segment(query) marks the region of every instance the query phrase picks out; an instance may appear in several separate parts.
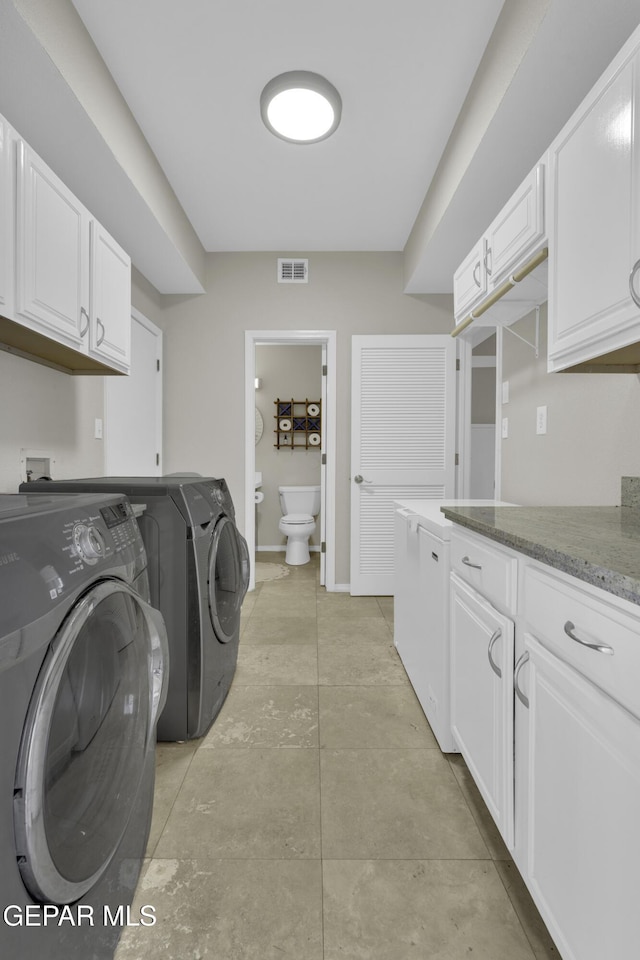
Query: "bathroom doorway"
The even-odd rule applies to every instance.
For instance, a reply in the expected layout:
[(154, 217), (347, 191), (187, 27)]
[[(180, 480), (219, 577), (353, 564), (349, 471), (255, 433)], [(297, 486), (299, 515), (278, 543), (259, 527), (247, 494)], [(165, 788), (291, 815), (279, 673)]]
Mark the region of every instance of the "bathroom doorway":
[[(330, 591), (335, 589), (335, 547), (334, 526), (335, 504), (335, 385), (336, 335), (334, 331), (247, 331), (245, 337), (245, 533), (251, 556), (255, 558), (257, 551), (285, 550), (285, 539), (279, 529), (281, 514), (278, 486), (319, 485), (321, 489), (321, 509), (316, 528), (310, 539), (310, 550), (320, 552), (320, 582)], [(276, 401), (286, 404), (297, 401), (290, 417), (277, 415), (285, 408), (277, 409)], [(320, 409), (316, 431), (313, 415), (316, 405)], [(289, 420), (292, 429), (275, 431)], [(256, 585), (252, 563), (250, 590)]]

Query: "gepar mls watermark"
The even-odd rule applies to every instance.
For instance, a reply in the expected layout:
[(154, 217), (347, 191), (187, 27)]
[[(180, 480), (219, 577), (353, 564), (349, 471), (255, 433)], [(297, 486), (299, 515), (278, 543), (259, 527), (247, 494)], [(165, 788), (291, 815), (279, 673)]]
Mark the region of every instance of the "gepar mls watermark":
[(87, 904), (64, 905), (46, 904), (35, 904), (19, 905), (13, 904), (5, 907), (2, 915), (4, 924), (11, 927), (55, 926), (86, 926), (125, 927), (154, 926), (157, 920), (155, 906), (145, 905), (140, 908), (139, 912), (136, 916), (129, 905), (110, 906), (105, 904), (101, 910)]

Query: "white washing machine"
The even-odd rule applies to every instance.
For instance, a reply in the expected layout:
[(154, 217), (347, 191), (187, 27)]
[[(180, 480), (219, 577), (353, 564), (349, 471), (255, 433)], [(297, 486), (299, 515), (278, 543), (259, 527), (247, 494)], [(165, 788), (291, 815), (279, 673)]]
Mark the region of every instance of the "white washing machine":
[(153, 800), (156, 723), (166, 695), (167, 641), (162, 615), (149, 605), (145, 550), (129, 501), (120, 495), (0, 495), (0, 859), (0, 957), (21, 960), (107, 960), (112, 957), (134, 893), (149, 832)]

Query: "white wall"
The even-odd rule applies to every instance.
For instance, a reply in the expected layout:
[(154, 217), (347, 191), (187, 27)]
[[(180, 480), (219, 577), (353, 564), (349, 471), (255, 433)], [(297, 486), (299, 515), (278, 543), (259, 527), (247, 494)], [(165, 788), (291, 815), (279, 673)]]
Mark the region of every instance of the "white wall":
[[(22, 449), (49, 452), (55, 459), (55, 477), (60, 478), (99, 476), (104, 472), (103, 441), (94, 439), (94, 418), (104, 418), (104, 378), (99, 376), (73, 376), (0, 350), (0, 493), (15, 493), (21, 480), (20, 459)], [(152, 321), (160, 314), (162, 298), (147, 281), (134, 271), (132, 290), (133, 304)]]
[[(535, 359), (533, 350), (508, 333), (503, 334), (503, 380), (509, 380), (509, 403), (502, 408), (502, 416), (509, 419), (509, 437), (502, 441), (502, 498), (515, 503), (553, 505), (614, 505), (620, 503), (620, 480), (623, 475), (640, 475), (640, 378), (633, 374), (594, 374), (546, 373), (546, 304), (541, 311), (539, 360)], [(545, 404), (548, 409), (548, 433), (536, 436), (536, 407)], [(532, 341), (535, 334), (533, 313), (513, 327), (517, 332)]]
[(338, 420), (336, 474), (336, 582), (349, 582), (350, 403), (351, 334), (396, 333), (448, 333), (453, 326), (452, 299), (446, 295), (415, 298), (402, 294), (402, 255), (398, 253), (294, 253), (310, 259), (309, 284), (277, 284), (276, 279), (276, 257), (291, 255), (291, 251), (267, 253), (210, 254), (205, 295), (198, 297), (166, 297), (162, 314), (151, 318), (164, 330), (165, 372), (165, 471), (189, 470), (226, 477), (235, 501), (240, 528), (244, 529), (244, 330), (315, 329), (337, 331), (337, 398)]
[[(263, 437), (256, 446), (256, 470), (262, 471), (263, 481), (261, 489), (266, 499), (256, 507), (256, 547), (285, 546), (286, 538), (280, 533), (278, 525), (281, 517), (278, 490), (279, 485), (307, 485), (320, 483), (320, 448), (302, 448), (278, 449), (275, 445), (275, 399), (319, 400), (321, 396), (322, 347), (318, 345), (256, 345), (256, 375), (261, 381), (260, 389), (256, 391), (256, 406), (262, 415), (264, 426)], [(320, 542), (319, 525), (310, 541), (313, 546)]]
[(21, 480), (20, 457), (22, 449), (43, 451), (55, 457), (55, 476), (60, 477), (100, 476), (103, 468), (103, 441), (94, 439), (94, 418), (103, 416), (103, 377), (72, 376), (31, 361), (0, 351), (0, 493), (15, 493)]

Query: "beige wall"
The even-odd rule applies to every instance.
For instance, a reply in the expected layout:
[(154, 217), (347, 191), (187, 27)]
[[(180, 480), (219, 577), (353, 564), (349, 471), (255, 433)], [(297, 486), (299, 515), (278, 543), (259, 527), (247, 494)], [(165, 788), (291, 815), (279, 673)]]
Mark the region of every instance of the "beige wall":
[[(0, 352), (0, 493), (14, 493), (21, 481), (20, 460), (22, 449), (36, 450), (51, 454), (55, 459), (55, 476), (59, 478), (69, 477), (100, 476), (104, 471), (104, 441), (94, 439), (94, 418), (104, 418), (104, 377), (73, 376), (5, 352)], [(155, 323), (161, 311), (162, 298), (137, 271), (133, 271), (132, 298), (134, 306)]]
[[(453, 325), (451, 296), (413, 298), (402, 294), (402, 255), (398, 253), (310, 253), (309, 284), (291, 285), (276, 283), (277, 252), (272, 253), (210, 254), (205, 295), (197, 297), (168, 297), (161, 315), (151, 318), (164, 329), (165, 377), (164, 381), (165, 469), (169, 472), (183, 469), (226, 477), (236, 504), (239, 526), (244, 529), (244, 330), (316, 329), (337, 331), (337, 402), (338, 414), (336, 476), (336, 582), (349, 583), (350, 407), (351, 334), (449, 332)], [(308, 256), (298, 250), (296, 256)]]
[[(262, 471), (264, 500), (256, 509), (256, 547), (285, 545), (286, 539), (280, 532), (278, 526), (281, 515), (278, 491), (279, 485), (307, 485), (320, 483), (320, 449), (284, 449), (275, 447), (275, 403), (275, 399), (318, 400), (321, 396), (322, 347), (318, 345), (257, 345), (256, 350), (256, 374), (261, 380), (261, 387), (256, 393), (256, 406), (260, 411), (264, 424), (264, 433), (256, 448), (256, 470)], [(310, 542), (316, 546), (320, 541), (318, 527)]]
[[(509, 380), (510, 401), (501, 411), (509, 419), (509, 438), (502, 441), (502, 499), (523, 504), (555, 504), (602, 505), (620, 504), (620, 476), (640, 474), (640, 378), (631, 374), (547, 374), (546, 369), (546, 304), (541, 311), (540, 359), (536, 360), (532, 349), (507, 333), (503, 335), (503, 379)], [(548, 409), (548, 431), (546, 435), (536, 435), (536, 407), (545, 404)], [(533, 340), (535, 333), (533, 314), (513, 326), (522, 335)]]
[(15, 493), (21, 480), (20, 463), (21, 449), (44, 451), (55, 458), (55, 475), (72, 477), (101, 475), (103, 468), (103, 441), (94, 439), (94, 418), (104, 416), (103, 377), (71, 376), (37, 363), (0, 351), (0, 493)]

